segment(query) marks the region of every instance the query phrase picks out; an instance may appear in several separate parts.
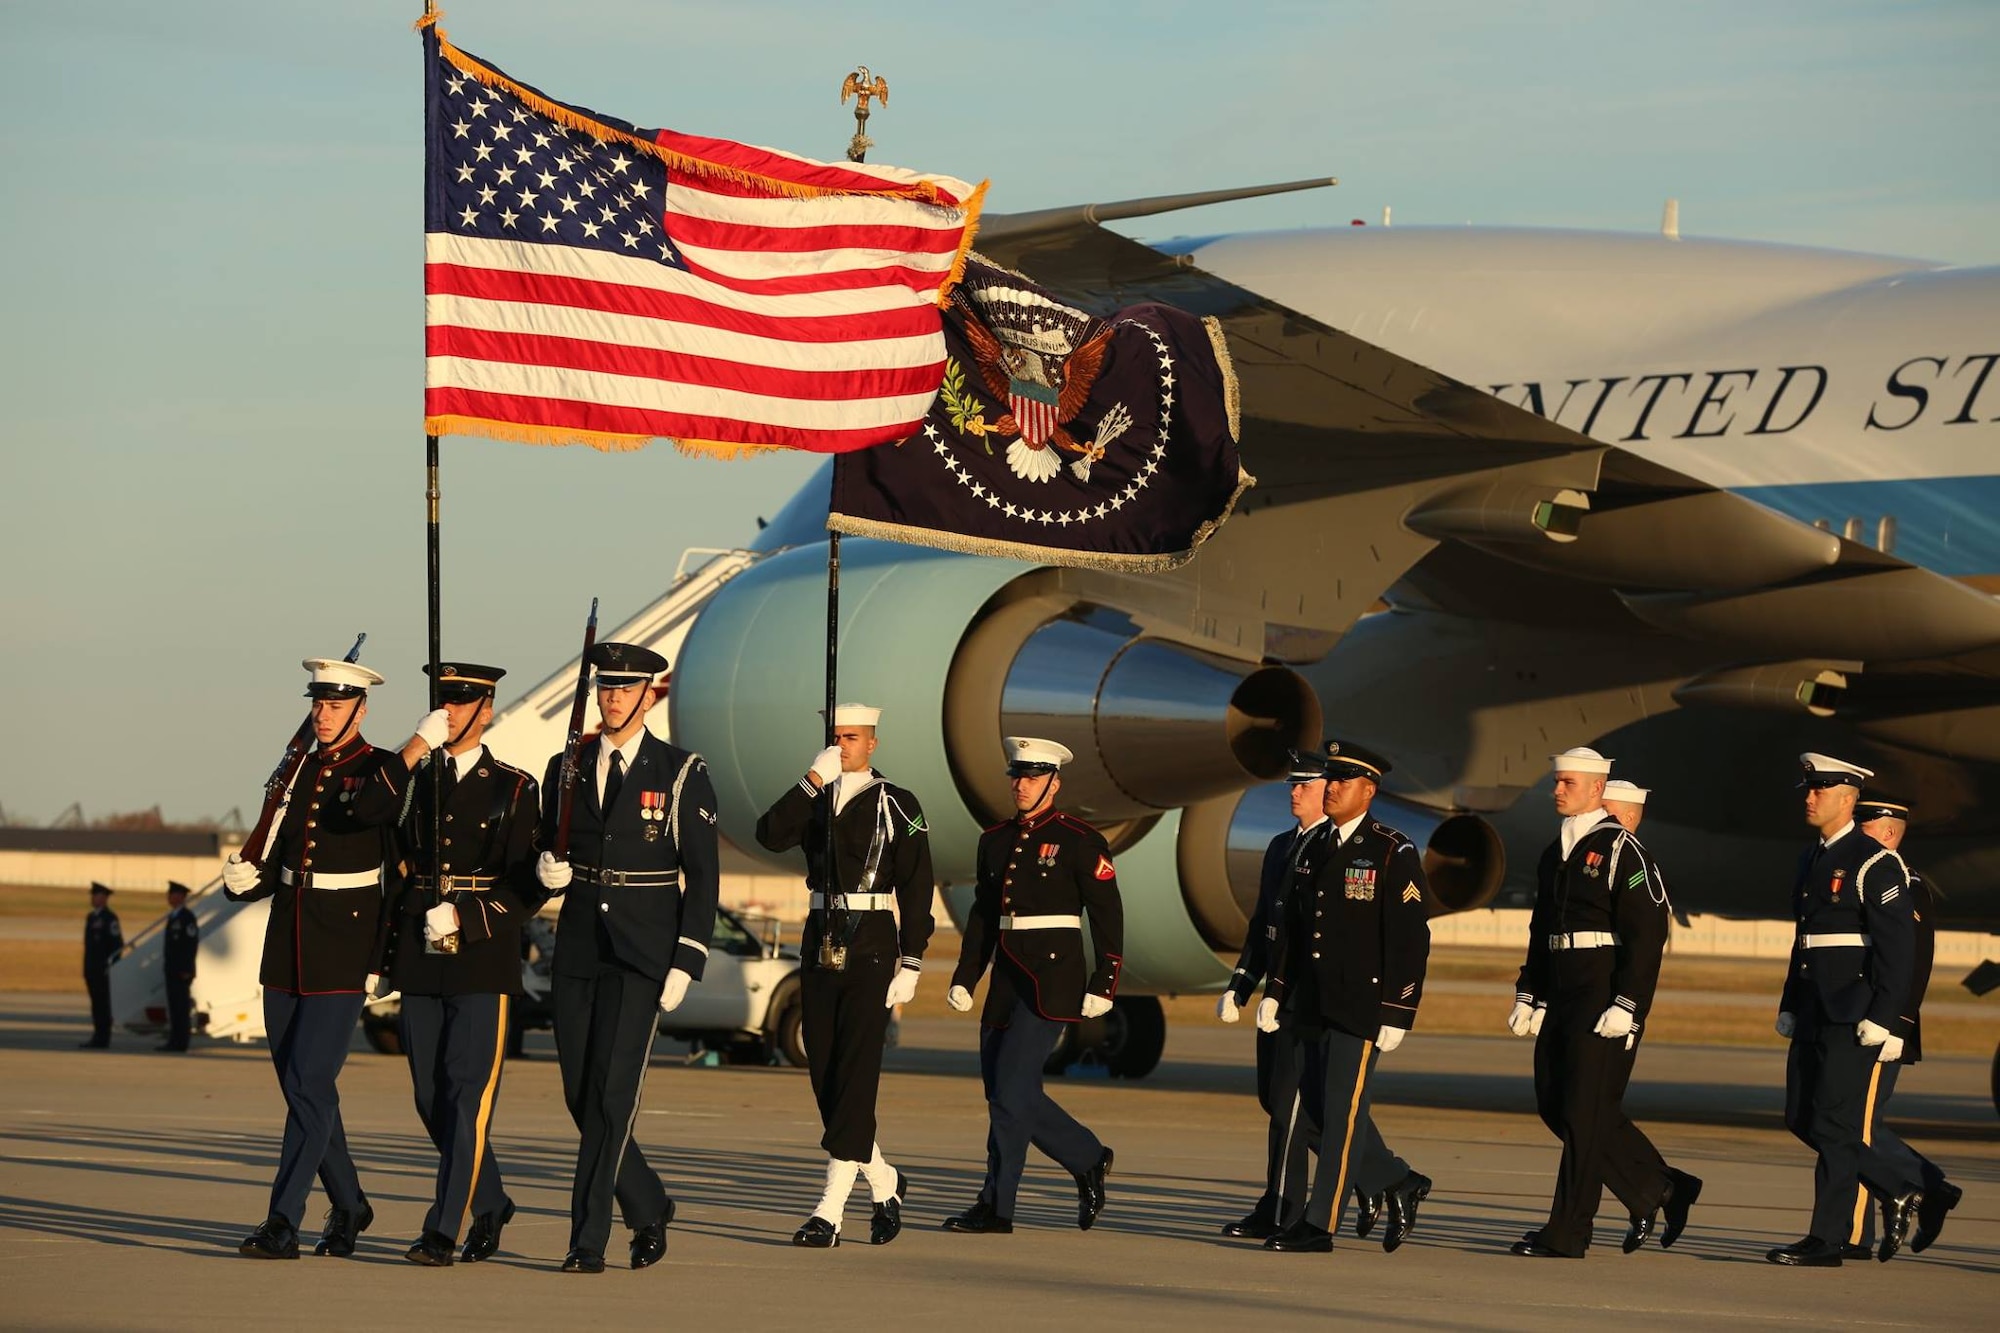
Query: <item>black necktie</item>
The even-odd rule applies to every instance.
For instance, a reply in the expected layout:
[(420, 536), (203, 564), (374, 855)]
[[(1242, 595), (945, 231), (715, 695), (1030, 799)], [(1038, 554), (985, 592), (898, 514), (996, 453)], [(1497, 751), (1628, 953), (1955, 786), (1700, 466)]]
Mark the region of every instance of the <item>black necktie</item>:
[(458, 782), (458, 773), (455, 761), (447, 755), (443, 760), (440, 776), (442, 796), (444, 801), (448, 801)]
[(607, 811), (613, 806), (622, 788), (625, 770), (625, 763), (622, 751), (614, 750), (605, 784), (602, 806)]

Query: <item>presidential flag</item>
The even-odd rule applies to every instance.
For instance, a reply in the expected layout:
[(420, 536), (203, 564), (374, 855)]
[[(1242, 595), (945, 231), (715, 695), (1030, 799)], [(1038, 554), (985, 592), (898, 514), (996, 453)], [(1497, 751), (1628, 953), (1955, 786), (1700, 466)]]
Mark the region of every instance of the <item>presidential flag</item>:
[(905, 437), (916, 430), (935, 396), (946, 364), (938, 302), (963, 263), (984, 186), (878, 165), (821, 163), (782, 152), (632, 124), (554, 100), (458, 49), (434, 25), (426, 26), (426, 431), (627, 450), (661, 438), (704, 452), (776, 447), (839, 453)]
[(974, 258), (950, 296), (945, 317), (946, 359), (938, 398), (915, 435), (902, 443), (843, 455), (835, 460), (829, 528), (839, 532), (1048, 563), (1142, 571), (1170, 569), (1185, 562), (1228, 515), (1251, 479), (1238, 462), (1236, 384), (1220, 325), (1162, 304), (1137, 305), (1102, 319), (1063, 304), (1029, 281)]

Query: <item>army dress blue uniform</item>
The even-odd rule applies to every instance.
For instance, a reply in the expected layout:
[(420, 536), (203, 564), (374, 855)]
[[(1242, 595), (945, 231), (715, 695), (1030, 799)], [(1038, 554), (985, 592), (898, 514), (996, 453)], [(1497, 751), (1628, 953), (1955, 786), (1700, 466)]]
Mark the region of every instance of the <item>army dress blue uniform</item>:
[[(614, 1196), (625, 1224), (637, 1233), (666, 1226), (674, 1207), (633, 1136), (666, 978), (675, 969), (698, 981), (705, 968), (720, 887), (716, 797), (702, 758), (642, 731), (628, 743), (630, 756), (601, 737), (581, 756), (569, 850), (574, 874), (559, 914), (553, 972), (557, 1043), (566, 1103), (581, 1136), (572, 1193), (571, 1249), (601, 1257), (609, 1236)], [(552, 845), (559, 815), (561, 755), (556, 755), (544, 775), (543, 846)]]
[[(491, 1144), (514, 998), (522, 991), (521, 929), (544, 899), (533, 873), (541, 810), (534, 777), (500, 761), (481, 743), (446, 760), (442, 810), (443, 891), (433, 877), (431, 764), (445, 751), (433, 751), (412, 777), (413, 799), (401, 825), (410, 878), (390, 912), (391, 932), (387, 973), (402, 996), (399, 1025), (418, 1114), (439, 1154), (439, 1170), (422, 1237), (407, 1255), (416, 1263), (447, 1266), (458, 1236), (470, 1227), (463, 1258), (470, 1263), (490, 1257), (513, 1210)], [(425, 920), (441, 903), (453, 907), (459, 929), (455, 937), (432, 938)], [(487, 692), (503, 672), (456, 663), (456, 680), (476, 676)]]
[[(1816, 1154), (1814, 1209), (1806, 1241), (1766, 1256), (1778, 1263), (1837, 1264), (1844, 1249), (1861, 1243), (1867, 1219), (1867, 1196), (1861, 1188), (1861, 1169), (1879, 1109), (1884, 1072), (1896, 1066), (1880, 1062), (1880, 1048), (1861, 1043), (1863, 1023), (1895, 1033), (1904, 1028), (1915, 979), (1917, 957), (1916, 904), (1903, 861), (1850, 821), (1803, 852), (1794, 881), (1795, 941), (1779, 1011), (1792, 1019), (1786, 1090), (1786, 1126)], [(1824, 786), (1842, 774), (1815, 767), (1831, 760), (1805, 755), (1809, 784)]]
[(82, 972), (90, 1002), (92, 1021), (92, 1036), (80, 1045), (85, 1048), (100, 1049), (110, 1046), (112, 1020), (108, 968), (123, 950), (124, 944), (120, 920), (107, 904), (112, 890), (94, 883), (93, 894), (101, 892), (106, 900), (105, 905), (94, 906), (85, 921)]
[[(980, 1059), (990, 1123), (985, 1176), (974, 1211), (946, 1223), (955, 1230), (1011, 1229), (1019, 1183), (1031, 1143), (1076, 1177), (1084, 1199), (1078, 1222), (1088, 1228), (1102, 1204), (1102, 1182), (1112, 1155), (1096, 1135), (1051, 1099), (1043, 1088), (1044, 1065), (1066, 1026), (1082, 1020), (1085, 996), (1114, 1000), (1122, 964), (1123, 915), (1114, 863), (1103, 835), (1081, 819), (1051, 808), (989, 827), (978, 842), (976, 893), (964, 929), (953, 986), (970, 992), (991, 966), (990, 982), (981, 1017)], [(1044, 752), (1011, 737), (1016, 769), (1053, 771), (1070, 753), (1050, 744), (1059, 761), (1037, 759)], [(1081, 928), (1088, 918), (1089, 948)]]
[(355, 734), (307, 756), (254, 887), (246, 891), (224, 890), (234, 901), (271, 900), (260, 970), (268, 1045), (287, 1109), (279, 1166), (271, 1189), (270, 1216), (298, 1230), (315, 1174), (324, 1187), (332, 1210), (322, 1252), (351, 1252), (352, 1237), (374, 1217), (346, 1143), (336, 1084), (366, 997), (367, 978), (380, 970), (385, 873), (396, 865), (395, 831), (409, 772), (396, 752), (374, 747)]
[(1370, 1079), (1379, 1056), (1377, 1040), (1383, 1029), (1411, 1030), (1422, 995), (1429, 948), (1427, 886), (1420, 853), (1408, 837), (1364, 813), (1314, 840), (1293, 886), (1281, 902), (1266, 997), (1277, 1002), (1279, 1022), (1295, 1026), (1305, 1049), (1301, 1089), (1313, 1119), (1322, 1127), (1318, 1165), (1304, 1212), (1291, 1228), (1265, 1241), (1268, 1248), (1319, 1248), (1302, 1242), (1327, 1231), (1350, 1186), (1366, 1197), (1384, 1196), (1414, 1180), (1421, 1182), (1419, 1200), (1430, 1185), (1385, 1145), (1373, 1121)]
[[(1250, 1216), (1225, 1229), (1226, 1234), (1261, 1239), (1294, 1222), (1303, 1208), (1309, 1183), (1308, 1157), (1318, 1151), (1320, 1128), (1303, 1090), (1306, 1044), (1298, 1024), (1282, 1018), (1277, 1032), (1256, 1031), (1257, 1086), (1260, 1105), (1268, 1117), (1266, 1186)], [(1315, 846), (1333, 830), (1323, 813), (1316, 824), (1279, 833), (1268, 845), (1261, 865), (1259, 893), (1228, 988), (1238, 1008), (1248, 1008), (1251, 995), (1272, 969), (1272, 947), (1279, 930), (1280, 907), (1303, 871), (1310, 877)], [(1312, 777), (1321, 776), (1316, 765)]]
[[(163, 973), (169, 1022), (168, 1040), (160, 1049), (182, 1053), (189, 1048), (191, 1036), (192, 984), (197, 972), (200, 932), (198, 918), (183, 900), (172, 907), (163, 924)], [(183, 895), (187, 892), (186, 886), (175, 884), (170, 887)]]
[[(1668, 1201), (1678, 1176), (1621, 1107), (1640, 1033), (1656, 989), (1671, 914), (1664, 885), (1639, 841), (1600, 807), (1566, 820), (1574, 837), (1566, 854), (1560, 836), (1545, 849), (1537, 868), (1537, 890), (1526, 957), (1517, 979), (1516, 1000), (1546, 1009), (1533, 1054), (1538, 1113), (1563, 1146), (1549, 1216), (1532, 1243), (1554, 1256), (1580, 1257), (1591, 1243), (1594, 1218), (1606, 1185), (1648, 1230), (1651, 1216)], [(1614, 1005), (1633, 1016), (1629, 1034), (1607, 1039), (1594, 1028)], [(1683, 1202), (1691, 1202), (1692, 1185), (1683, 1186)]]

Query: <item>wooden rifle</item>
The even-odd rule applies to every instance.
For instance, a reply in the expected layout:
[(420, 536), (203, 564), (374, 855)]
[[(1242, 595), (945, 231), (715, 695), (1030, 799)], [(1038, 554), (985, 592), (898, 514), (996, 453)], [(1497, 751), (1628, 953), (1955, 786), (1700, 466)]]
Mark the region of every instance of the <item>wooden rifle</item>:
[(589, 693), (590, 666), (589, 659), (597, 633), (598, 600), (593, 598), (586, 626), (568, 730), (559, 773), (560, 794), (556, 832), (550, 852), (557, 861), (567, 859), (584, 726), (584, 716)]
[[(293, 785), (311, 750), (314, 737), (313, 715), (310, 705), (308, 713), (291, 738), (277, 766), (267, 781), (263, 802), (257, 822), (243, 843), (242, 858), (261, 867), (276, 833), (276, 827)], [(356, 662), (366, 637), (363, 631), (343, 660), (349, 663)]]

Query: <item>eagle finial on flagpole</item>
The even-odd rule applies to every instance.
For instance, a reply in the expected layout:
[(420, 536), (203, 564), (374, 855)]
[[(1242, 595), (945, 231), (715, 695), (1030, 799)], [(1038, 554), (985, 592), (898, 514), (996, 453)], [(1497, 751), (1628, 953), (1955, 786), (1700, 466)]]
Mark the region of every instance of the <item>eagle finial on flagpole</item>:
[(848, 161), (864, 162), (866, 152), (875, 142), (866, 134), (866, 126), (870, 113), (870, 99), (878, 100), (883, 106), (887, 105), (889, 89), (885, 78), (872, 74), (867, 65), (861, 65), (845, 76), (841, 89), (840, 99), (843, 106), (852, 98), (856, 99), (856, 129), (847, 150)]

